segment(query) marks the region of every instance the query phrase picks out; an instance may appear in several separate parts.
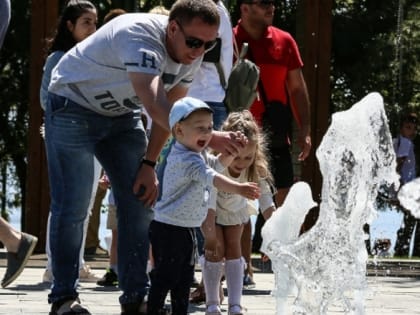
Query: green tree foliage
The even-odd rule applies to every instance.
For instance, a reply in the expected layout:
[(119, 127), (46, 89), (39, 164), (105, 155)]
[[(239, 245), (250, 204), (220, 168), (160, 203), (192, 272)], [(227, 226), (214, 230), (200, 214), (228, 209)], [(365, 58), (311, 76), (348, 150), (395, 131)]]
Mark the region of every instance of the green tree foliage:
[[(26, 172), (26, 134), (28, 126), (29, 63), (29, 23), (30, 13), (28, 9), (29, 5), (28, 1), (22, 0), (12, 2), (12, 17), (8, 32), (3, 47), (0, 52), (0, 84), (1, 98), (0, 115), (0, 166), (2, 177), (0, 182), (2, 183), (1, 188), (2, 201), (1, 208), (3, 215), (6, 211), (7, 207), (14, 206), (18, 204), (24, 204), (25, 196)], [(10, 169), (14, 170), (12, 178), (12, 182), (16, 181), (19, 185), (13, 190), (21, 193), (14, 194), (8, 185), (10, 176), (7, 171)]]
[[(370, 92), (377, 91), (383, 95), (392, 130), (395, 132), (400, 110), (410, 109), (419, 113), (420, 99), (420, 6), (419, 0), (335, 0), (333, 10), (332, 33), (331, 86), (331, 111), (344, 110)], [(0, 118), (0, 195), (1, 210), (13, 204), (25, 204), (26, 166), (26, 153), (28, 122), (30, 29), (30, 12), (31, 2), (27, 0), (12, 0), (12, 19), (4, 46), (0, 53), (0, 87), (1, 95)], [(143, 0), (139, 1), (127, 0), (93, 0), (99, 11), (99, 21), (111, 8), (123, 8), (130, 12), (135, 11), (146, 12), (157, 5), (162, 5), (169, 9), (174, 0)], [(295, 34), (297, 22), (297, 0), (277, 1), (277, 6), (274, 25)], [(6, 193), (5, 177), (11, 178), (18, 184), (15, 190), (19, 193), (3, 199), (1, 193)], [(233, 24), (238, 21), (239, 15), (236, 0), (226, 0)], [(400, 25), (398, 21), (399, 12), (402, 12)], [(398, 11), (401, 3), (404, 10)], [(12, 174), (7, 174), (6, 170), (12, 170)], [(66, 3), (60, 0), (61, 7)]]
[(419, 90), (420, 82), (419, 78), (420, 34), (420, 3), (416, 0), (400, 0), (403, 8), (399, 32), (398, 16), (400, 1), (360, 0), (336, 0), (333, 15), (332, 72), (332, 93), (331, 98), (334, 111), (347, 108), (368, 93), (374, 91), (378, 91), (383, 95), (392, 131), (396, 132), (400, 112), (410, 110), (419, 112), (420, 101), (419, 96)]

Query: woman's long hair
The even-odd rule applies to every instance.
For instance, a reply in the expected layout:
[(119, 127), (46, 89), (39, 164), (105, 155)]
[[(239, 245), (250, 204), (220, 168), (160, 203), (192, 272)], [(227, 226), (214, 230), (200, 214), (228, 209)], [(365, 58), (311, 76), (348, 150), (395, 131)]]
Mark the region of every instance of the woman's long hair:
[(84, 0), (69, 0), (66, 4), (62, 13), (58, 21), (58, 24), (54, 36), (51, 38), (47, 39), (47, 53), (49, 54), (55, 51), (62, 51), (66, 52), (70, 49), (77, 43), (69, 29), (68, 30), (67, 21), (70, 21), (74, 26), (78, 18), (83, 14), (90, 11), (96, 11), (96, 7), (90, 1)]

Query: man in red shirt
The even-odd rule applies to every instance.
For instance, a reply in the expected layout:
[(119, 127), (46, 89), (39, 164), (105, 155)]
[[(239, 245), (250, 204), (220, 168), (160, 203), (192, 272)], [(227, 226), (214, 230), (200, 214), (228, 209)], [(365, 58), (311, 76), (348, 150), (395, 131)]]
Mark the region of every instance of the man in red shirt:
[[(299, 129), (297, 142), (301, 148), (298, 158), (301, 162), (308, 157), (311, 147), (310, 124), (310, 103), (305, 81), (302, 72), (303, 63), (296, 42), (290, 34), (278, 28), (272, 26), (275, 8), (275, 0), (239, 0), (241, 19), (234, 28), (235, 38), (239, 49), (245, 41), (249, 44), (249, 48), (247, 57), (260, 67), (260, 82), (258, 86), (259, 96), (250, 109), (257, 121), (267, 134), (268, 144), (271, 161), (271, 168), (275, 181), (275, 202), (277, 207), (281, 206), (294, 180), (292, 161), (290, 149), (290, 133), (293, 117)], [(252, 267), (250, 263), (251, 245), (251, 227), (248, 223), (248, 228), (244, 230), (242, 241), (243, 254), (248, 264), (248, 274), (244, 279), (244, 285), (253, 285), (252, 272)], [(260, 214), (261, 226), (264, 221)]]

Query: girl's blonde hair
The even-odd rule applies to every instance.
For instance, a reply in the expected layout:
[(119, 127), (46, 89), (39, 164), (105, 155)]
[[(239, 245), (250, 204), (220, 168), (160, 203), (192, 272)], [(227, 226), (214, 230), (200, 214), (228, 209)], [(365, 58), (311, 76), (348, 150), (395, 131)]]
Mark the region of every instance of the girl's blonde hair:
[(160, 5), (153, 7), (149, 12), (149, 13), (156, 14), (164, 15), (169, 16), (170, 11), (163, 6), (161, 5)]
[(262, 179), (266, 179), (271, 185), (273, 182), (273, 178), (269, 168), (269, 159), (267, 155), (267, 145), (265, 136), (253, 117), (250, 111), (246, 110), (230, 113), (220, 129), (224, 131), (240, 131), (247, 137), (249, 142), (256, 143), (256, 149), (254, 163), (248, 168), (248, 181), (257, 182)]

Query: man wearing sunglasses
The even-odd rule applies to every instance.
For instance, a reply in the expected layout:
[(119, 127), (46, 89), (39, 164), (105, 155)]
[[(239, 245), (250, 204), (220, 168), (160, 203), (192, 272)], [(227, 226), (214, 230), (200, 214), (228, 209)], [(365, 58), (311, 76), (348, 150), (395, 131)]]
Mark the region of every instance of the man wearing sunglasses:
[[(52, 250), (55, 282), (49, 295), (49, 303), (64, 303), (77, 299), (78, 254), (82, 241), (83, 223), (92, 189), (94, 156), (99, 160), (113, 185), (113, 190), (117, 206), (118, 228), (118, 265), (119, 285), (122, 291), (120, 302), (123, 314), (143, 314), (141, 308), (148, 290), (146, 267), (148, 256), (148, 228), (153, 214), (150, 208), (156, 201), (158, 190), (158, 182), (154, 167), (159, 154), (169, 134), (168, 116), (173, 102), (185, 96), (205, 52), (214, 46), (219, 26), (219, 14), (216, 6), (212, 0), (177, 0), (172, 7), (169, 17), (158, 15), (137, 13), (125, 14), (115, 18), (65, 54), (53, 71), (45, 114), (45, 134), (51, 198), (51, 216), (50, 239), (54, 239)], [(227, 153), (237, 151), (239, 144), (231, 134), (214, 133), (210, 145), (217, 150)], [(145, 108), (153, 120), (149, 140), (142, 124), (140, 112), (141, 107)], [(86, 310), (75, 310), (70, 307), (65, 314), (91, 314)]]
[[(256, 119), (268, 135), (271, 166), (276, 188), (275, 201), (277, 207), (281, 206), (294, 180), (293, 169), (290, 148), (290, 132), (292, 119), (294, 118), (299, 128), (299, 132), (297, 142), (302, 150), (298, 157), (301, 162), (308, 157), (311, 147), (310, 124), (310, 104), (305, 81), (301, 70), (303, 65), (297, 45), (295, 41), (290, 34), (272, 25), (276, 1), (272, 0), (239, 0), (240, 19), (234, 30), (235, 37), (239, 48), (245, 42), (249, 43), (248, 57), (260, 67), (260, 81), (258, 87), (259, 96), (253, 104), (250, 109)], [(252, 267), (250, 262), (251, 246), (251, 227), (249, 223), (244, 230), (242, 241), (242, 247), (243, 255), (247, 261), (247, 274), (244, 279), (244, 285), (254, 285), (252, 277)], [(262, 224), (271, 214), (270, 213), (259, 214), (256, 229), (257, 236)], [(260, 244), (254, 247), (259, 251)]]

